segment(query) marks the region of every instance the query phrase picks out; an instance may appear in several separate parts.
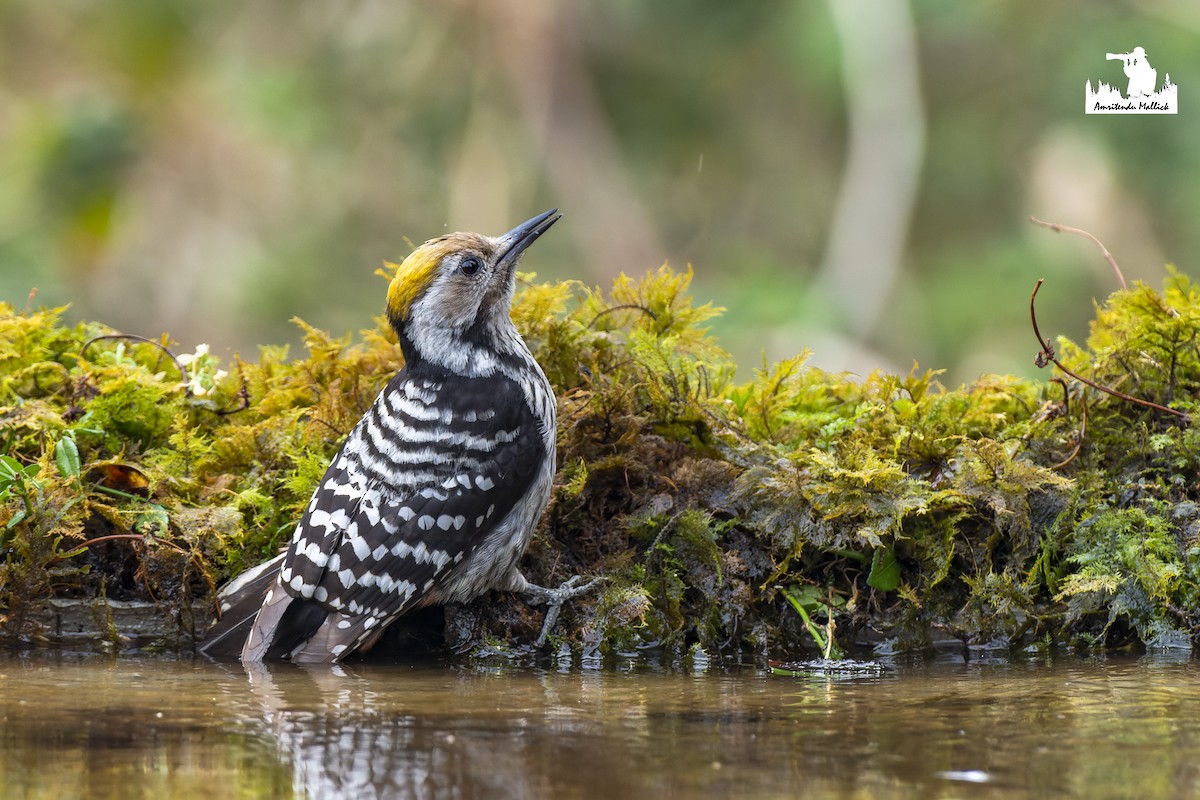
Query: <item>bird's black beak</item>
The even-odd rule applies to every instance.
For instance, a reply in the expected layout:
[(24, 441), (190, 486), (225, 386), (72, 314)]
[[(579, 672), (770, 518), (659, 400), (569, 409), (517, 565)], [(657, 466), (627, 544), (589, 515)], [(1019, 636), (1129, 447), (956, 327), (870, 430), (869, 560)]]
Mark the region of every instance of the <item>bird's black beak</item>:
[(519, 225), (498, 239), (498, 249), (501, 254), (496, 264), (511, 271), (524, 251), (557, 221), (562, 217), (555, 207)]

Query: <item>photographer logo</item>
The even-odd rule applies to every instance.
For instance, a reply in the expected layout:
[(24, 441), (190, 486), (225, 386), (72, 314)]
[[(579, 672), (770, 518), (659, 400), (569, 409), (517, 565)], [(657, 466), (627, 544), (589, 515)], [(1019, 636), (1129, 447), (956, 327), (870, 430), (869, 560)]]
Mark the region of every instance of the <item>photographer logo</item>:
[(1126, 53), (1106, 53), (1106, 61), (1122, 61), (1127, 87), (1124, 95), (1119, 88), (1099, 80), (1094, 91), (1091, 80), (1087, 80), (1085, 110), (1086, 114), (1178, 114), (1177, 85), (1171, 82), (1169, 73), (1164, 75), (1162, 83), (1158, 86), (1158, 71), (1150, 65), (1144, 48), (1139, 46)]

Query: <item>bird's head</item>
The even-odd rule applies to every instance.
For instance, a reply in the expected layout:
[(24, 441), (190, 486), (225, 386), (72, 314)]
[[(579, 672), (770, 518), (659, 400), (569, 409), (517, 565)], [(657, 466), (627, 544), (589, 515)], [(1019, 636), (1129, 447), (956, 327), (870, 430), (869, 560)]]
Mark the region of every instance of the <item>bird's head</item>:
[(496, 358), (514, 354), (514, 349), (524, 347), (513, 326), (510, 314), (516, 267), (523, 251), (561, 217), (555, 208), (526, 221), (502, 236), (492, 237), (466, 232), (452, 233), (421, 244), (397, 267), (387, 295), (386, 316), (399, 337), (407, 363), (427, 361), (463, 374), (487, 373), (496, 368)]

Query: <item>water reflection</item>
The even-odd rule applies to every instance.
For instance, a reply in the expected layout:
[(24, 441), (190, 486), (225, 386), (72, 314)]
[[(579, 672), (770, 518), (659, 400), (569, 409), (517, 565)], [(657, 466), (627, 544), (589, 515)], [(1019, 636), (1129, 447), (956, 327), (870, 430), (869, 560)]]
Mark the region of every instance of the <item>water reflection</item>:
[(287, 665), (256, 669), (157, 659), (72, 658), (43, 654), (0, 659), (0, 796), (61, 797), (155, 796), (188, 797), (438, 798), (685, 797), (1180, 797), (1200, 795), (1200, 673), (1195, 662), (1111, 661), (998, 665), (902, 665), (893, 673), (864, 679), (782, 678), (753, 670), (721, 675), (487, 669), (449, 665), (352, 667), (306, 670)]
[[(529, 726), (524, 714), (498, 713), (491, 695), (471, 690), (473, 681), (460, 677), (442, 683), (429, 676), (418, 677), (410, 691), (393, 689), (387, 681), (369, 679), (340, 668), (307, 670), (284, 665), (249, 669), (249, 687), (260, 706), (263, 722), (292, 768), (294, 786), (309, 797), (532, 797), (539, 777), (527, 758), (533, 749), (523, 740)], [(436, 702), (441, 708), (428, 706), (428, 698), (439, 698)], [(392, 674), (395, 683), (402, 682), (405, 676)], [(469, 722), (463, 718), (472, 709)]]
[(565, 797), (585, 789), (593, 797), (670, 797), (696, 788), (709, 796), (737, 796), (747, 782), (785, 785), (791, 781), (791, 765), (759, 751), (760, 737), (791, 717), (788, 708), (765, 702), (763, 678), (697, 678), (690, 676), (530, 673), (452, 669), (416, 672), (373, 669), (304, 670), (286, 665), (252, 670), (249, 679), (267, 727), (293, 765), (296, 785), (312, 797)]
[(267, 738), (239, 733), (236, 726), (226, 727), (227, 712), (220, 702), (220, 679), (197, 682), (190, 664), (161, 659), (121, 660), (45, 651), (16, 656), (0, 651), (0, 798), (209, 797), (291, 797), (292, 777), (280, 762), (275, 744)]

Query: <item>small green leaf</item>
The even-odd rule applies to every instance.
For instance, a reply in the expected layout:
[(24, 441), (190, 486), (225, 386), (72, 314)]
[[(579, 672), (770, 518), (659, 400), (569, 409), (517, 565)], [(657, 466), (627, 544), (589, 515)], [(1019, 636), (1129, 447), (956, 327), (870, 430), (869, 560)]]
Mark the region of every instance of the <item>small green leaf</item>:
[(0, 478), (12, 481), (22, 470), (20, 462), (10, 456), (4, 455), (0, 455)]
[(35, 463), (23, 467), (16, 459), (6, 455), (0, 457), (0, 500), (5, 500), (15, 496), (26, 497), (30, 489), (26, 482), (33, 484), (36, 488), (36, 477), (40, 471), (40, 466)]
[(867, 580), (868, 585), (883, 592), (889, 592), (894, 590), (899, 586), (901, 577), (900, 565), (897, 560), (892, 546), (875, 548), (873, 553), (871, 568)]
[(79, 477), (81, 470), (81, 462), (77, 446), (73, 438), (68, 436), (58, 441), (55, 450), (55, 461), (61, 476), (70, 479)]

